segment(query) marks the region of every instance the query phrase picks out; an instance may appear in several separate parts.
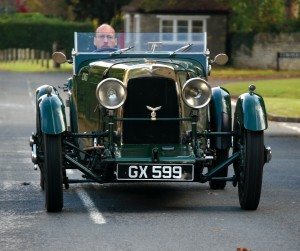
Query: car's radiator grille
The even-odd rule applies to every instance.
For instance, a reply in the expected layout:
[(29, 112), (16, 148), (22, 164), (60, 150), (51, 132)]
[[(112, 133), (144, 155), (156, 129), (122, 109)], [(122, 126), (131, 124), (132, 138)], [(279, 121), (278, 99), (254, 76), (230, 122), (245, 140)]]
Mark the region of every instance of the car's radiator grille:
[[(123, 114), (124, 118), (151, 118), (151, 111), (146, 108), (146, 106), (150, 106), (153, 108), (161, 106), (161, 109), (156, 112), (156, 118), (179, 118), (178, 101), (175, 82), (171, 79), (159, 77), (145, 77), (143, 78), (130, 79), (127, 86), (127, 98), (124, 106), (124, 110)], [(123, 121), (123, 142), (129, 144), (175, 144), (179, 142), (179, 121)]]

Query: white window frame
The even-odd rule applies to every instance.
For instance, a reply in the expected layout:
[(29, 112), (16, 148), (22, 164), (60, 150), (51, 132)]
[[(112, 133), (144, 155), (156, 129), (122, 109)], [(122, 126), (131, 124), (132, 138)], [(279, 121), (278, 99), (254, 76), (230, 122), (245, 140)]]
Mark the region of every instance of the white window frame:
[[(135, 23), (135, 41), (139, 41), (140, 41), (140, 37), (141, 25), (141, 16), (140, 14), (136, 14), (134, 15)], [(140, 42), (136, 43), (138, 44), (135, 44), (135, 48), (138, 49), (140, 49)]]
[[(203, 24), (202, 29), (202, 33), (207, 32), (207, 19), (211, 16), (205, 16), (201, 15), (197, 16), (193, 16), (175, 15), (156, 15), (159, 20), (159, 25), (160, 41), (162, 41), (169, 44), (176, 43), (176, 44), (185, 42), (177, 40), (177, 28), (178, 21), (188, 21), (188, 41), (193, 42), (195, 43), (200, 41), (193, 41), (192, 38), (192, 21), (202, 21)], [(163, 34), (162, 30), (163, 26), (162, 24), (164, 20), (169, 21), (173, 21), (173, 38), (170, 42), (170, 40), (163, 40)]]
[(131, 28), (131, 15), (129, 14), (125, 14), (123, 17), (125, 25), (125, 33), (130, 33), (131, 31), (130, 26)]

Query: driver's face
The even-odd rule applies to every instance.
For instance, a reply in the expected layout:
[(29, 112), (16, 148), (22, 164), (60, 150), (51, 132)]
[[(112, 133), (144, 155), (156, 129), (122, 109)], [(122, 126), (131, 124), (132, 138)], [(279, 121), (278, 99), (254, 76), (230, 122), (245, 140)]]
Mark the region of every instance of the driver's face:
[(115, 37), (115, 31), (109, 26), (102, 26), (97, 29), (96, 32), (94, 40), (94, 45), (95, 45), (97, 49), (108, 48), (112, 48), (116, 47), (117, 43), (117, 41)]

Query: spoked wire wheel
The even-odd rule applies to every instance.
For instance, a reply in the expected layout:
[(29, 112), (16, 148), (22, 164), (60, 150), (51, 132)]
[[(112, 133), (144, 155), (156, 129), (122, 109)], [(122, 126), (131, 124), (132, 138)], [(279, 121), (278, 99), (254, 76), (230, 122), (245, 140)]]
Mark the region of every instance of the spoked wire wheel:
[(263, 131), (251, 131), (246, 129), (242, 129), (240, 135), (236, 139), (234, 146), (234, 152), (240, 151), (240, 157), (238, 161), (234, 165), (235, 171), (238, 175), (238, 188), (239, 200), (241, 208), (247, 210), (256, 210), (258, 206), (260, 199), (262, 183), (263, 172), (264, 158), (264, 135)]

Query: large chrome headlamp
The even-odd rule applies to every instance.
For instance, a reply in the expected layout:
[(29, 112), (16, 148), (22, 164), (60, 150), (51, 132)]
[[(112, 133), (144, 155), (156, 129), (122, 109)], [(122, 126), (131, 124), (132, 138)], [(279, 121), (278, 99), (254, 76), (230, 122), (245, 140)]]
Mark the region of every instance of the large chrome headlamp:
[(110, 110), (116, 109), (123, 105), (126, 99), (127, 94), (127, 90), (122, 81), (119, 80), (115, 78), (109, 78), (102, 80), (98, 85), (96, 89), (96, 96), (98, 99), (101, 105)]
[(182, 97), (185, 103), (190, 107), (196, 109), (202, 108), (208, 104), (211, 98), (212, 92), (211, 93), (211, 88), (205, 80), (200, 78), (191, 78), (183, 85), (182, 92)]

